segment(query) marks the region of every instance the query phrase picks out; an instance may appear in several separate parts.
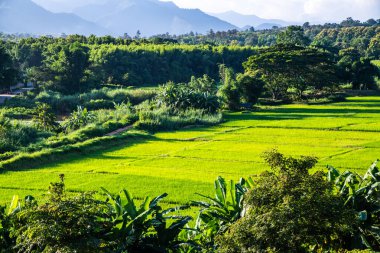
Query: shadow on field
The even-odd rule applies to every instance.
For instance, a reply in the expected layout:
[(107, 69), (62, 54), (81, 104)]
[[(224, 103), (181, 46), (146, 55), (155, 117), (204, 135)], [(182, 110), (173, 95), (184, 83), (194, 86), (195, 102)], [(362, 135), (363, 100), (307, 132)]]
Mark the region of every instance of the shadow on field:
[[(300, 120), (312, 117), (321, 118), (327, 117), (329, 118), (333, 117), (338, 118), (347, 118), (348, 113), (350, 117), (361, 118), (371, 118), (369, 117), (358, 116), (354, 116), (354, 114), (360, 114), (364, 113), (369, 114), (380, 114), (380, 109), (353, 109), (341, 108), (343, 109), (335, 108), (278, 108), (272, 109), (259, 111), (260, 114), (255, 114), (255, 112), (248, 114), (229, 114), (225, 115), (225, 119), (229, 121), (242, 120)], [(268, 115), (263, 115), (263, 113), (268, 113)]]
[[(80, 161), (86, 158), (91, 158), (101, 160), (105, 160), (110, 159), (114, 160), (133, 159), (138, 159), (143, 156), (133, 157), (119, 155), (113, 156), (108, 154), (136, 145), (159, 141), (166, 142), (203, 141), (208, 141), (207, 135), (222, 133), (217, 127), (194, 127), (169, 132), (172, 133), (178, 133), (178, 138), (169, 136), (161, 138), (153, 135), (145, 136), (132, 136), (124, 139), (114, 140), (103, 143), (98, 143), (94, 146), (86, 147), (76, 150), (64, 151), (18, 161), (19, 162), (9, 169), (0, 170), (0, 174), (9, 171), (21, 171), (37, 169), (43, 169)], [(357, 100), (353, 99), (346, 104), (352, 108), (336, 107), (330, 108), (313, 106), (301, 108), (291, 108), (281, 107), (265, 109), (256, 112), (248, 113), (233, 113), (224, 115), (225, 119), (231, 122), (249, 120), (277, 121), (286, 120), (301, 120), (313, 117), (320, 118), (322, 123), (325, 118), (336, 118), (337, 122), (341, 118), (372, 118), (372, 114), (380, 114), (380, 109), (368, 108), (378, 106), (374, 104), (380, 102), (376, 100), (368, 100), (364, 101), (359, 99)], [(192, 131), (200, 131), (199, 135), (195, 134), (194, 138), (181, 137), (181, 133), (191, 132)], [(366, 116), (359, 114), (368, 114)], [(334, 106), (339, 105), (337, 102)]]
[(300, 120), (310, 116), (302, 115), (288, 115), (284, 114), (282, 115), (278, 114), (274, 115), (259, 115), (252, 113), (254, 114), (231, 114), (225, 115), (225, 119), (228, 121), (234, 121), (253, 120)]
[(357, 109), (341, 108), (343, 109), (335, 108), (277, 108), (273, 110), (269, 110), (266, 112), (276, 113), (295, 114), (293, 113), (300, 114), (306, 114), (311, 115), (316, 114), (315, 116), (319, 117), (323, 117), (325, 115), (318, 115), (321, 114), (332, 114), (329, 116), (338, 116), (339, 118), (339, 114), (366, 113), (371, 113), (376, 114), (380, 113), (380, 109), (367, 109), (365, 108), (361, 109)]
[(374, 100), (366, 100), (365, 103), (361, 102), (359, 101), (361, 100), (350, 100), (349, 102), (345, 102), (339, 103), (334, 104), (334, 106), (338, 106), (338, 107), (342, 106), (353, 107), (361, 107), (365, 108), (372, 107), (378, 107), (380, 110), (380, 101)]
[[(143, 136), (134, 136), (129, 139), (117, 140), (114, 142), (99, 144), (94, 147), (90, 147), (78, 150), (74, 150), (67, 152), (57, 153), (35, 158), (25, 161), (19, 161), (18, 164), (13, 167), (0, 170), (0, 174), (8, 172), (12, 172), (29, 171), (54, 167), (61, 166), (65, 164), (78, 162), (84, 159), (92, 159), (100, 161), (103, 160), (127, 160), (125, 159), (135, 160), (147, 157), (145, 156), (128, 156), (128, 154), (124, 156), (116, 155), (108, 155), (109, 153), (118, 152), (119, 150), (138, 145), (142, 145), (150, 142), (163, 141), (168, 143), (190, 141), (190, 138), (162, 138), (152, 135), (145, 135)], [(200, 131), (210, 133), (216, 133), (215, 129), (203, 127), (197, 128), (193, 128), (185, 129), (181, 129), (174, 132)], [(198, 140), (196, 137), (193, 141)], [(165, 133), (164, 131), (159, 133)], [(173, 133), (173, 131), (169, 132)]]
[(107, 142), (93, 146), (78, 150), (73, 150), (65, 153), (47, 154), (46, 156), (38, 157), (33, 159), (29, 159), (25, 162), (21, 161), (16, 165), (11, 165), (16, 167), (14, 168), (4, 169), (0, 170), (0, 174), (11, 172), (29, 171), (54, 167), (68, 163), (74, 163), (82, 160), (87, 158), (91, 158), (100, 160), (105, 159), (103, 160), (112, 159), (116, 160), (129, 159), (137, 159), (136, 157), (124, 156), (110, 156), (106, 153), (114, 152), (127, 147), (131, 147), (135, 145), (142, 144), (152, 141), (161, 140), (154, 136), (144, 136), (140, 137), (134, 136), (130, 139), (126, 139)]

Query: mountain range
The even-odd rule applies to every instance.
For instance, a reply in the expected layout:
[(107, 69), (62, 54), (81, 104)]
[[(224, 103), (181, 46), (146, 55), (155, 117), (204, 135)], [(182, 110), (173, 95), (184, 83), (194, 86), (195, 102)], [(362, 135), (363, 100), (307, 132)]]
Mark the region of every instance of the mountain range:
[(192, 32), (205, 33), (211, 29), (218, 31), (232, 29), (236, 29), (237, 27), (227, 22), (207, 14), (198, 9), (181, 9), (172, 2), (163, 2), (156, 0), (109, 0), (105, 3), (101, 4), (94, 4), (83, 6), (72, 11), (79, 16), (106, 28), (114, 35), (118, 35), (126, 33), (134, 35), (138, 29), (144, 36), (167, 33), (174, 34), (182, 34)]
[(290, 24), (284, 21), (272, 19), (263, 19), (253, 15), (243, 15), (232, 11), (218, 14), (207, 14), (198, 9), (186, 9), (180, 8), (172, 2), (164, 2), (157, 0), (105, 0), (97, 4), (90, 3), (74, 9), (69, 13), (52, 12), (42, 7), (31, 0), (0, 0), (0, 32), (9, 33), (27, 33), (39, 35), (59, 35), (63, 33), (68, 34), (80, 34), (87, 35), (91, 34), (120, 36), (126, 33), (133, 36), (138, 30), (144, 36), (150, 36), (158, 34), (183, 34), (191, 32), (206, 34), (211, 28), (215, 31), (223, 31), (233, 29), (247, 28), (252, 26), (258, 29), (266, 29), (275, 26), (284, 26)]
[(92, 22), (83, 19), (74, 14), (66, 13), (53, 13), (45, 9), (29, 0), (0, 0), (0, 31), (6, 33), (27, 33), (39, 35), (44, 35), (48, 34), (53, 35), (58, 35), (62, 33), (71, 34), (80, 34), (89, 35), (90, 33), (101, 35), (109, 33), (106, 29)]
[(275, 26), (281, 27), (290, 25), (296, 23), (293, 23), (278, 19), (267, 19), (261, 18), (255, 15), (246, 15), (242, 14), (232, 11), (227, 11), (229, 12), (219, 13), (210, 13), (210, 15), (217, 17), (222, 20), (226, 21), (238, 27), (242, 28), (246, 28), (253, 27), (257, 29), (255, 30), (269, 29)]

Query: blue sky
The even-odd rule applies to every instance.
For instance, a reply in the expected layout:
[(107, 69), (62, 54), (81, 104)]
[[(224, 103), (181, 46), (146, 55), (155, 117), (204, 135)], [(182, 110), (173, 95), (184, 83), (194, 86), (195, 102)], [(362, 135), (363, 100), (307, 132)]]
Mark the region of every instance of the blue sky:
[[(246, 14), (254, 14), (264, 18), (277, 18), (292, 21), (306, 21), (304, 20), (325, 22), (338, 21), (350, 16), (356, 19), (365, 20), (369, 18), (380, 19), (380, 0), (171, 0), (181, 7), (188, 8), (198, 8), (204, 11), (217, 13), (231, 10)], [(50, 9), (56, 11), (64, 10), (68, 11), (72, 8), (92, 2), (102, 2), (107, 0), (32, 0)]]

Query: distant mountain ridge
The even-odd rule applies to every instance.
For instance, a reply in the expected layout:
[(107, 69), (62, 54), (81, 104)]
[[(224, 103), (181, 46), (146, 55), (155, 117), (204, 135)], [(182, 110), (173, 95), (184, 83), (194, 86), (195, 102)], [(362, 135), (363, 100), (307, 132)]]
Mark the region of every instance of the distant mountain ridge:
[(132, 35), (138, 30), (145, 36), (168, 33), (173, 34), (182, 34), (191, 32), (205, 33), (211, 29), (218, 31), (236, 29), (237, 27), (227, 22), (207, 14), (197, 9), (181, 9), (172, 2), (163, 2), (156, 0), (110, 0), (103, 4), (91, 4), (73, 10), (74, 13), (83, 18), (94, 22), (108, 29), (115, 35), (121, 35), (125, 33)]
[(293, 23), (278, 19), (267, 19), (261, 18), (255, 15), (246, 15), (242, 14), (232, 11), (227, 11), (229, 12), (219, 13), (209, 13), (209, 14), (219, 18), (220, 19), (230, 23), (240, 28), (253, 27), (260, 30), (261, 29), (269, 29), (273, 27), (271, 26), (280, 26), (278, 27), (287, 26), (293, 24)]
[(149, 36), (168, 33), (171, 34), (183, 34), (191, 32), (205, 34), (211, 29), (215, 31), (222, 31), (253, 27), (258, 30), (261, 29), (269, 29), (275, 26), (286, 26), (292, 24), (286, 21), (275, 19), (264, 19), (254, 15), (244, 15), (232, 11), (216, 14), (207, 14), (198, 9), (182, 9), (172, 2), (164, 2), (157, 0), (104, 0), (98, 4), (88, 4), (73, 10), (73, 13), (54, 13), (43, 8), (31, 0), (0, 0), (0, 32), (11, 33), (27, 33), (39, 35), (79, 34), (88, 35), (92, 34), (99, 35), (107, 35), (120, 36), (127, 33), (131, 36), (135, 35), (138, 30), (144, 36)]
[(73, 14), (65, 13), (54, 13), (47, 10), (36, 4), (30, 0), (0, 0), (0, 31), (7, 33), (29, 33), (39, 35), (58, 35), (62, 33), (71, 34), (82, 34), (87, 35), (91, 34), (104, 35), (109, 33), (106, 29), (99, 26), (92, 22), (83, 19)]

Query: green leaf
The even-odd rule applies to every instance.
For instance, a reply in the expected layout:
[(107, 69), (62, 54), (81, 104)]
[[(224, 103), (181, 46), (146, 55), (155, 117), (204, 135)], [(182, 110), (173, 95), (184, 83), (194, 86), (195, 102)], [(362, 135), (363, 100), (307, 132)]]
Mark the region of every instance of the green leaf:
[(233, 207), (234, 206), (236, 206), (238, 196), (236, 195), (238, 195), (238, 191), (233, 180), (231, 180), (230, 183), (230, 193)]
[(339, 171), (337, 170), (333, 167), (329, 165), (327, 165), (328, 171), (327, 176), (327, 180), (330, 182), (334, 182), (340, 175)]
[(127, 204), (124, 207), (124, 211), (126, 211), (133, 220), (138, 214), (138, 212), (134, 203), (134, 201), (132, 196), (128, 191), (124, 189), (123, 192), (127, 200)]
[(157, 206), (159, 201), (160, 201), (169, 195), (166, 193), (163, 194), (153, 199), (149, 205), (149, 208), (153, 208)]
[(19, 207), (19, 197), (18, 195), (14, 195), (11, 202), (8, 212), (8, 216), (9, 215), (15, 212)]
[(225, 181), (222, 177), (218, 177), (216, 181), (215, 182), (215, 189), (216, 197), (218, 200), (220, 202), (224, 204), (225, 204), (226, 200), (226, 185)]

